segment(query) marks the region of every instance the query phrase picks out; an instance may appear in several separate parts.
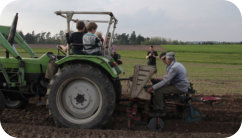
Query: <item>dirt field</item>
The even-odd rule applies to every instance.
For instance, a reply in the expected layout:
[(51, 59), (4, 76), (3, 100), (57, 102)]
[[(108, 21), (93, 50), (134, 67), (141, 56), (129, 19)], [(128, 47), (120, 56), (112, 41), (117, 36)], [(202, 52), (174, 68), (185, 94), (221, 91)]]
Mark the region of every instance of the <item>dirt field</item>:
[[(190, 78), (195, 85), (195, 89), (198, 90), (198, 94), (222, 94), (220, 103), (214, 105), (214, 109), (207, 105), (199, 103), (194, 103), (193, 105), (200, 110), (203, 115), (203, 117), (201, 121), (190, 123), (180, 118), (175, 111), (175, 109), (168, 110), (167, 115), (164, 119), (165, 125), (164, 131), (160, 132), (148, 131), (146, 122), (134, 123), (131, 130), (128, 129), (127, 124), (127, 118), (126, 109), (129, 102), (123, 101), (118, 105), (112, 118), (105, 129), (73, 129), (56, 127), (53, 120), (48, 114), (48, 109), (44, 106), (36, 106), (37, 100), (32, 100), (26, 109), (16, 110), (5, 109), (1, 118), (1, 123), (4, 130), (10, 135), (16, 137), (94, 137), (152, 137), (198, 137), (202, 138), (211, 137), (228, 137), (236, 133), (241, 125), (242, 117), (241, 74), (241, 65), (220, 65), (196, 63), (185, 63), (187, 66), (190, 74)], [(117, 50), (147, 50), (149, 46), (117, 46)], [(144, 59), (134, 59), (129, 57), (125, 59), (133, 65), (131, 66), (122, 65), (126, 68), (129, 68), (132, 75), (134, 63), (144, 62)], [(55, 51), (55, 45), (31, 45), (32, 48), (54, 48)], [(161, 46), (155, 46), (156, 51), (161, 51)], [(229, 69), (233, 71), (223, 70), (223, 69)], [(126, 90), (126, 86), (124, 86), (124, 91)], [(213, 70), (213, 69), (218, 68), (220, 69)], [(232, 94), (230, 95), (224, 95), (226, 94)], [(206, 67), (210, 69), (205, 69)]]
[(195, 103), (194, 106), (200, 109), (201, 113), (203, 114), (203, 118), (201, 121), (190, 123), (185, 121), (178, 116), (172, 108), (164, 119), (165, 123), (165, 127), (163, 132), (159, 132), (149, 131), (146, 126), (146, 122), (138, 123), (134, 123), (132, 129), (128, 130), (127, 124), (126, 111), (126, 107), (128, 103), (124, 101), (118, 106), (117, 110), (114, 115), (110, 122), (105, 129), (76, 129), (60, 128), (56, 127), (53, 121), (48, 115), (48, 109), (44, 106), (37, 106), (35, 101), (32, 100), (26, 109), (18, 110), (13, 110), (7, 109), (3, 112), (1, 121), (3, 129), (10, 135), (16, 137), (228, 137), (232, 135), (237, 132), (241, 124), (242, 114), (241, 109), (242, 111), (241, 105), (242, 99), (241, 95), (223, 95), (221, 102), (215, 105), (214, 109), (207, 105), (198, 103)]

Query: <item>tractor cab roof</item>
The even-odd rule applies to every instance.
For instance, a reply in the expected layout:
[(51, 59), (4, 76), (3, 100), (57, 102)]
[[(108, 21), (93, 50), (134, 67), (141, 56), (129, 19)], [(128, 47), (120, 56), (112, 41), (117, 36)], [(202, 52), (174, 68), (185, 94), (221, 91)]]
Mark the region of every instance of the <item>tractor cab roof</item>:
[[(103, 23), (107, 23), (108, 25), (107, 31), (106, 32), (105, 39), (103, 44), (104, 52), (103, 56), (107, 55), (105, 49), (107, 49), (108, 53), (108, 55), (111, 55), (111, 45), (113, 40), (115, 28), (116, 28), (116, 24), (118, 23), (118, 20), (117, 20), (112, 12), (101, 12), (83, 11), (56, 11), (55, 14), (62, 17), (66, 18), (67, 22), (67, 31), (70, 32), (70, 23), (71, 21), (75, 22), (80, 21), (90, 22)], [(110, 17), (109, 20), (93, 20), (77, 19), (73, 19), (73, 15), (108, 15)], [(109, 38), (110, 40), (107, 48), (105, 46), (108, 41)], [(69, 44), (68, 47), (67, 56), (69, 56)], [(112, 28), (112, 29), (109, 28), (113, 27)], [(109, 35), (110, 33), (110, 37)]]

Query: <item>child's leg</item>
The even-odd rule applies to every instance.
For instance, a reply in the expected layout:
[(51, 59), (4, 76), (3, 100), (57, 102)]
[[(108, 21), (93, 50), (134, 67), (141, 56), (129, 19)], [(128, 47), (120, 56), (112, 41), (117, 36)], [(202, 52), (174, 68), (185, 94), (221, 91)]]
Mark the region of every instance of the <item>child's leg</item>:
[(59, 45), (62, 50), (66, 52), (67, 50), (67, 46), (63, 45)]

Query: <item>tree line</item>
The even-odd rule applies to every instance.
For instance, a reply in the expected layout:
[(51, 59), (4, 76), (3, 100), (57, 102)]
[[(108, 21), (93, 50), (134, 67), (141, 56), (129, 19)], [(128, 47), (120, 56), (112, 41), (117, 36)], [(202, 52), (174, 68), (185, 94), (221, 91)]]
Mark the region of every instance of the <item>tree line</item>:
[(23, 34), (23, 32), (21, 31), (18, 32), (20, 35), (27, 43), (32, 44), (64, 44), (66, 40), (65, 39), (65, 32), (61, 30), (60, 32), (54, 35), (51, 35), (51, 32), (47, 32), (35, 33), (35, 31), (33, 31), (30, 33)]
[[(134, 30), (131, 34), (126, 33), (118, 34), (117, 33), (114, 35), (114, 39), (113, 44), (122, 45), (153, 45), (170, 44), (174, 45), (193, 44), (233, 44), (231, 43), (237, 44), (241, 44), (241, 42), (227, 42), (207, 41), (200, 41), (186, 42), (175, 40), (170, 39), (161, 37), (145, 37), (139, 34), (138, 36)], [(47, 32), (35, 33), (35, 31), (33, 31), (30, 33), (23, 34), (23, 32), (22, 31), (18, 31), (21, 36), (27, 43), (32, 44), (65, 44), (66, 42), (65, 36), (65, 32), (61, 30), (60, 32), (53, 35), (52, 36), (51, 32)]]
[(114, 43), (114, 44), (125, 45), (155, 45), (168, 44), (172, 44), (176, 45), (180, 44), (184, 44), (184, 42), (183, 41), (173, 40), (161, 37), (145, 37), (139, 34), (140, 35), (136, 35), (135, 31), (133, 31), (130, 35), (125, 33), (119, 34), (115, 34)]

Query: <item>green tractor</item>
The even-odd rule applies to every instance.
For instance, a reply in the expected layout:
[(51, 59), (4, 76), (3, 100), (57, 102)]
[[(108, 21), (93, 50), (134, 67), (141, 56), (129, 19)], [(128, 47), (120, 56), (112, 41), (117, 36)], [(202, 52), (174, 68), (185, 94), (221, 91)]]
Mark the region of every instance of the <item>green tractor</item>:
[[(50, 115), (58, 126), (62, 127), (79, 128), (101, 128), (109, 121), (120, 98), (121, 94), (121, 84), (118, 76), (123, 72), (122, 68), (118, 64), (111, 55), (111, 46), (112, 40), (116, 26), (117, 20), (111, 12), (85, 12), (63, 11), (57, 11), (56, 14), (67, 19), (67, 29), (70, 33), (70, 22), (77, 21), (72, 18), (74, 14), (108, 15), (110, 20), (108, 21), (99, 21), (92, 20), (94, 22), (101, 23), (108, 23), (108, 27), (105, 39), (104, 46), (105, 46), (108, 37), (108, 33), (111, 32), (111, 40), (107, 49), (102, 56), (86, 55), (71, 55), (69, 43), (67, 52), (59, 53), (55, 55), (51, 52), (47, 52), (39, 57), (33, 51), (16, 31), (18, 17), (17, 13), (11, 27), (4, 26), (0, 26), (0, 45), (6, 49), (6, 57), (0, 57), (0, 111), (2, 111), (4, 107), (11, 108), (22, 108), (28, 104), (29, 98), (38, 96), (47, 98), (46, 104), (49, 109)], [(48, 85), (45, 85), (46, 80), (45, 75), (48, 69), (48, 65), (51, 61), (55, 63), (57, 70), (53, 75), (53, 77), (48, 81)], [(30, 56), (30, 58), (24, 58), (20, 56), (15, 47), (14, 43), (26, 51)], [(86, 22), (90, 20), (82, 20)]]

